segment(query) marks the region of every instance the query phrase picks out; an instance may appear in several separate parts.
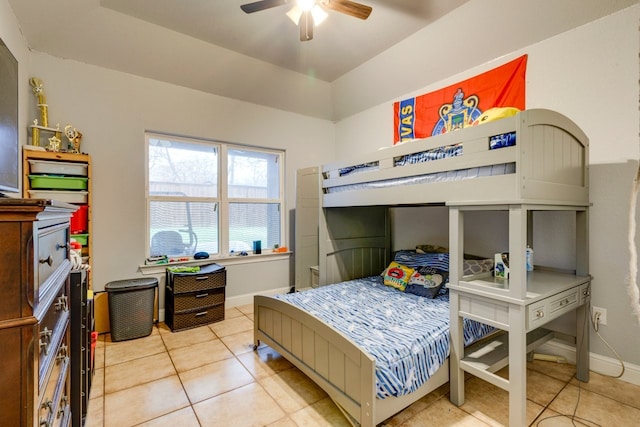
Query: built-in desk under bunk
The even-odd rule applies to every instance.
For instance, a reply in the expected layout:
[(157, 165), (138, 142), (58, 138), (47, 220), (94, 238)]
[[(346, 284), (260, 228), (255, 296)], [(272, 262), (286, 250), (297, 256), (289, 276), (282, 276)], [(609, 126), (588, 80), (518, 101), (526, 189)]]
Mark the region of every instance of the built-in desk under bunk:
[[(588, 139), (569, 118), (549, 110), (537, 109), (520, 112), (515, 116), (446, 134), (408, 142), (351, 159), (323, 165), (320, 170), (321, 201), (319, 211), (319, 285), (380, 274), (391, 258), (391, 232), (389, 208), (400, 206), (447, 206), (450, 213), (450, 304), (452, 351), (448, 367), (443, 366), (423, 390), (390, 402), (376, 398), (375, 361), (355, 343), (349, 341), (313, 316), (268, 297), (255, 297), (255, 343), (263, 340), (299, 367), (326, 391), (354, 424), (374, 426), (452, 378), (452, 402), (463, 404), (463, 369), (509, 389), (511, 425), (521, 425), (526, 389), (525, 357), (527, 349), (525, 332), (537, 330), (544, 332), (542, 338), (531, 337), (537, 344), (551, 336), (539, 329), (549, 319), (573, 309), (583, 312), (589, 289), (587, 231), (588, 223)], [(479, 209), (509, 211), (509, 251), (523, 255), (513, 257), (510, 281), (499, 284), (492, 276), (462, 277), (464, 213)], [(541, 267), (530, 273), (524, 272), (524, 253), (531, 231), (529, 218), (534, 211), (567, 210), (576, 212), (578, 259), (575, 272), (543, 271)], [(511, 377), (508, 384), (494, 379), (472, 362), (463, 359), (458, 322), (466, 314), (508, 331), (510, 355), (491, 365), (490, 372), (510, 364)], [(588, 373), (588, 341), (579, 350), (579, 379), (586, 380)], [(587, 336), (578, 325), (576, 336)]]
[[(509, 423), (513, 426), (527, 425), (526, 414), (526, 357), (537, 347), (556, 336), (555, 332), (544, 328), (552, 320), (571, 312), (576, 311), (575, 334), (568, 339), (576, 348), (577, 378), (586, 383), (589, 378), (589, 335), (587, 319), (591, 277), (588, 273), (588, 207), (580, 204), (520, 203), (503, 202), (492, 204), (468, 203), (449, 203), (450, 252), (450, 281), (449, 286), (451, 348), (450, 359), (450, 400), (457, 405), (464, 404), (464, 372), (468, 372), (509, 392)], [(509, 218), (509, 279), (495, 277), (491, 274), (463, 276), (462, 262), (464, 250), (464, 213), (477, 210), (490, 211), (507, 210)], [(532, 272), (525, 269), (525, 251), (533, 236), (532, 214), (541, 211), (575, 211), (576, 237), (576, 263), (574, 271), (561, 271), (536, 266)], [(487, 341), (465, 348), (463, 344), (462, 327), (463, 318), (472, 319), (507, 332)], [(494, 373), (507, 365), (509, 373), (507, 380)]]

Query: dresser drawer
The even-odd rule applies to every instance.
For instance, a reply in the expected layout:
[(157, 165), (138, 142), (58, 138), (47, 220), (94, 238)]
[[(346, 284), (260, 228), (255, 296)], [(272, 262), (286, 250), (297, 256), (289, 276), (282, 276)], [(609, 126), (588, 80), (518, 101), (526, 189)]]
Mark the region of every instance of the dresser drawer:
[(68, 258), (69, 248), (69, 224), (65, 223), (40, 230), (37, 236), (37, 285), (39, 287), (57, 270), (64, 260)]
[(70, 316), (69, 311), (67, 290), (67, 286), (62, 286), (55, 297), (38, 326), (37, 344), (39, 349), (39, 370), (42, 376), (46, 371), (52, 360), (57, 356), (56, 351), (63, 341), (66, 333), (67, 326)]
[(43, 386), (40, 394), (38, 410), (38, 418), (40, 425), (46, 426), (63, 425), (63, 421), (68, 417), (68, 413), (70, 382), (70, 361), (66, 339), (60, 345), (55, 352), (55, 356), (51, 361), (50, 369), (46, 372)]
[(196, 273), (176, 273), (168, 272), (167, 286), (171, 287), (174, 294), (193, 292), (225, 287), (226, 283), (226, 269), (218, 265), (215, 264), (202, 267), (200, 271)]
[(210, 289), (194, 292), (178, 294), (174, 296), (174, 309), (176, 313), (187, 310), (192, 310), (198, 308), (212, 306), (219, 304), (224, 303), (225, 299), (225, 290), (223, 286), (222, 288)]
[(184, 312), (174, 312), (170, 309), (167, 310), (167, 323), (172, 331), (175, 331), (192, 328), (203, 325), (224, 320), (224, 303), (208, 307), (202, 307)]

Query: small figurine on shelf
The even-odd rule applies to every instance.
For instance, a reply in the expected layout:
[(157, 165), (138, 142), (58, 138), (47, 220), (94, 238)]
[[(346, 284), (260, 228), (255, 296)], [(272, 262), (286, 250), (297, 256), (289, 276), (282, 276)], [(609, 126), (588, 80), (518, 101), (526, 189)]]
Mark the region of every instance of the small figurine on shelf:
[(33, 92), (37, 99), (38, 104), (36, 105), (39, 107), (40, 111), (41, 118), (40, 123), (42, 127), (48, 127), (48, 106), (46, 103), (46, 98), (44, 92), (43, 82), (38, 78), (32, 77), (29, 81), (32, 88)]
[(49, 138), (48, 137), (49, 145), (46, 147), (47, 151), (58, 152), (60, 151), (60, 148), (61, 140), (55, 135)]
[(73, 148), (71, 152), (76, 153), (80, 153), (80, 145), (82, 137), (82, 133), (81, 133), (75, 128), (71, 125), (66, 125), (64, 129), (65, 135), (69, 141), (69, 142)]

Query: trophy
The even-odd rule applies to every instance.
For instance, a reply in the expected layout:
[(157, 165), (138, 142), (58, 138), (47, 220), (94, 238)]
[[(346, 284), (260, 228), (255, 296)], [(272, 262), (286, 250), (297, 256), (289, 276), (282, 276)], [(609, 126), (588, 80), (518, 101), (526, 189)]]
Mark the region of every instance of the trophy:
[(71, 152), (74, 153), (80, 153), (80, 145), (82, 137), (82, 133), (81, 133), (75, 128), (71, 125), (65, 125), (64, 131), (65, 135), (69, 141), (70, 144), (73, 148)]

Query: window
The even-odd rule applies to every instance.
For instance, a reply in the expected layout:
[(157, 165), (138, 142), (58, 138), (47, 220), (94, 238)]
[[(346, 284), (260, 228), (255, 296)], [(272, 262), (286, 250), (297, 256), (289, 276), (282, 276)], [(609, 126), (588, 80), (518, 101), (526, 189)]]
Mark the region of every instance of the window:
[(212, 255), (224, 255), (231, 252), (252, 251), (254, 241), (260, 240), (264, 249), (282, 243), (282, 232), (284, 220), (282, 179), (284, 153), (280, 151), (166, 136), (147, 133), (146, 137), (148, 156), (147, 206), (150, 255), (166, 255), (176, 257), (188, 257), (197, 252), (205, 251)]

